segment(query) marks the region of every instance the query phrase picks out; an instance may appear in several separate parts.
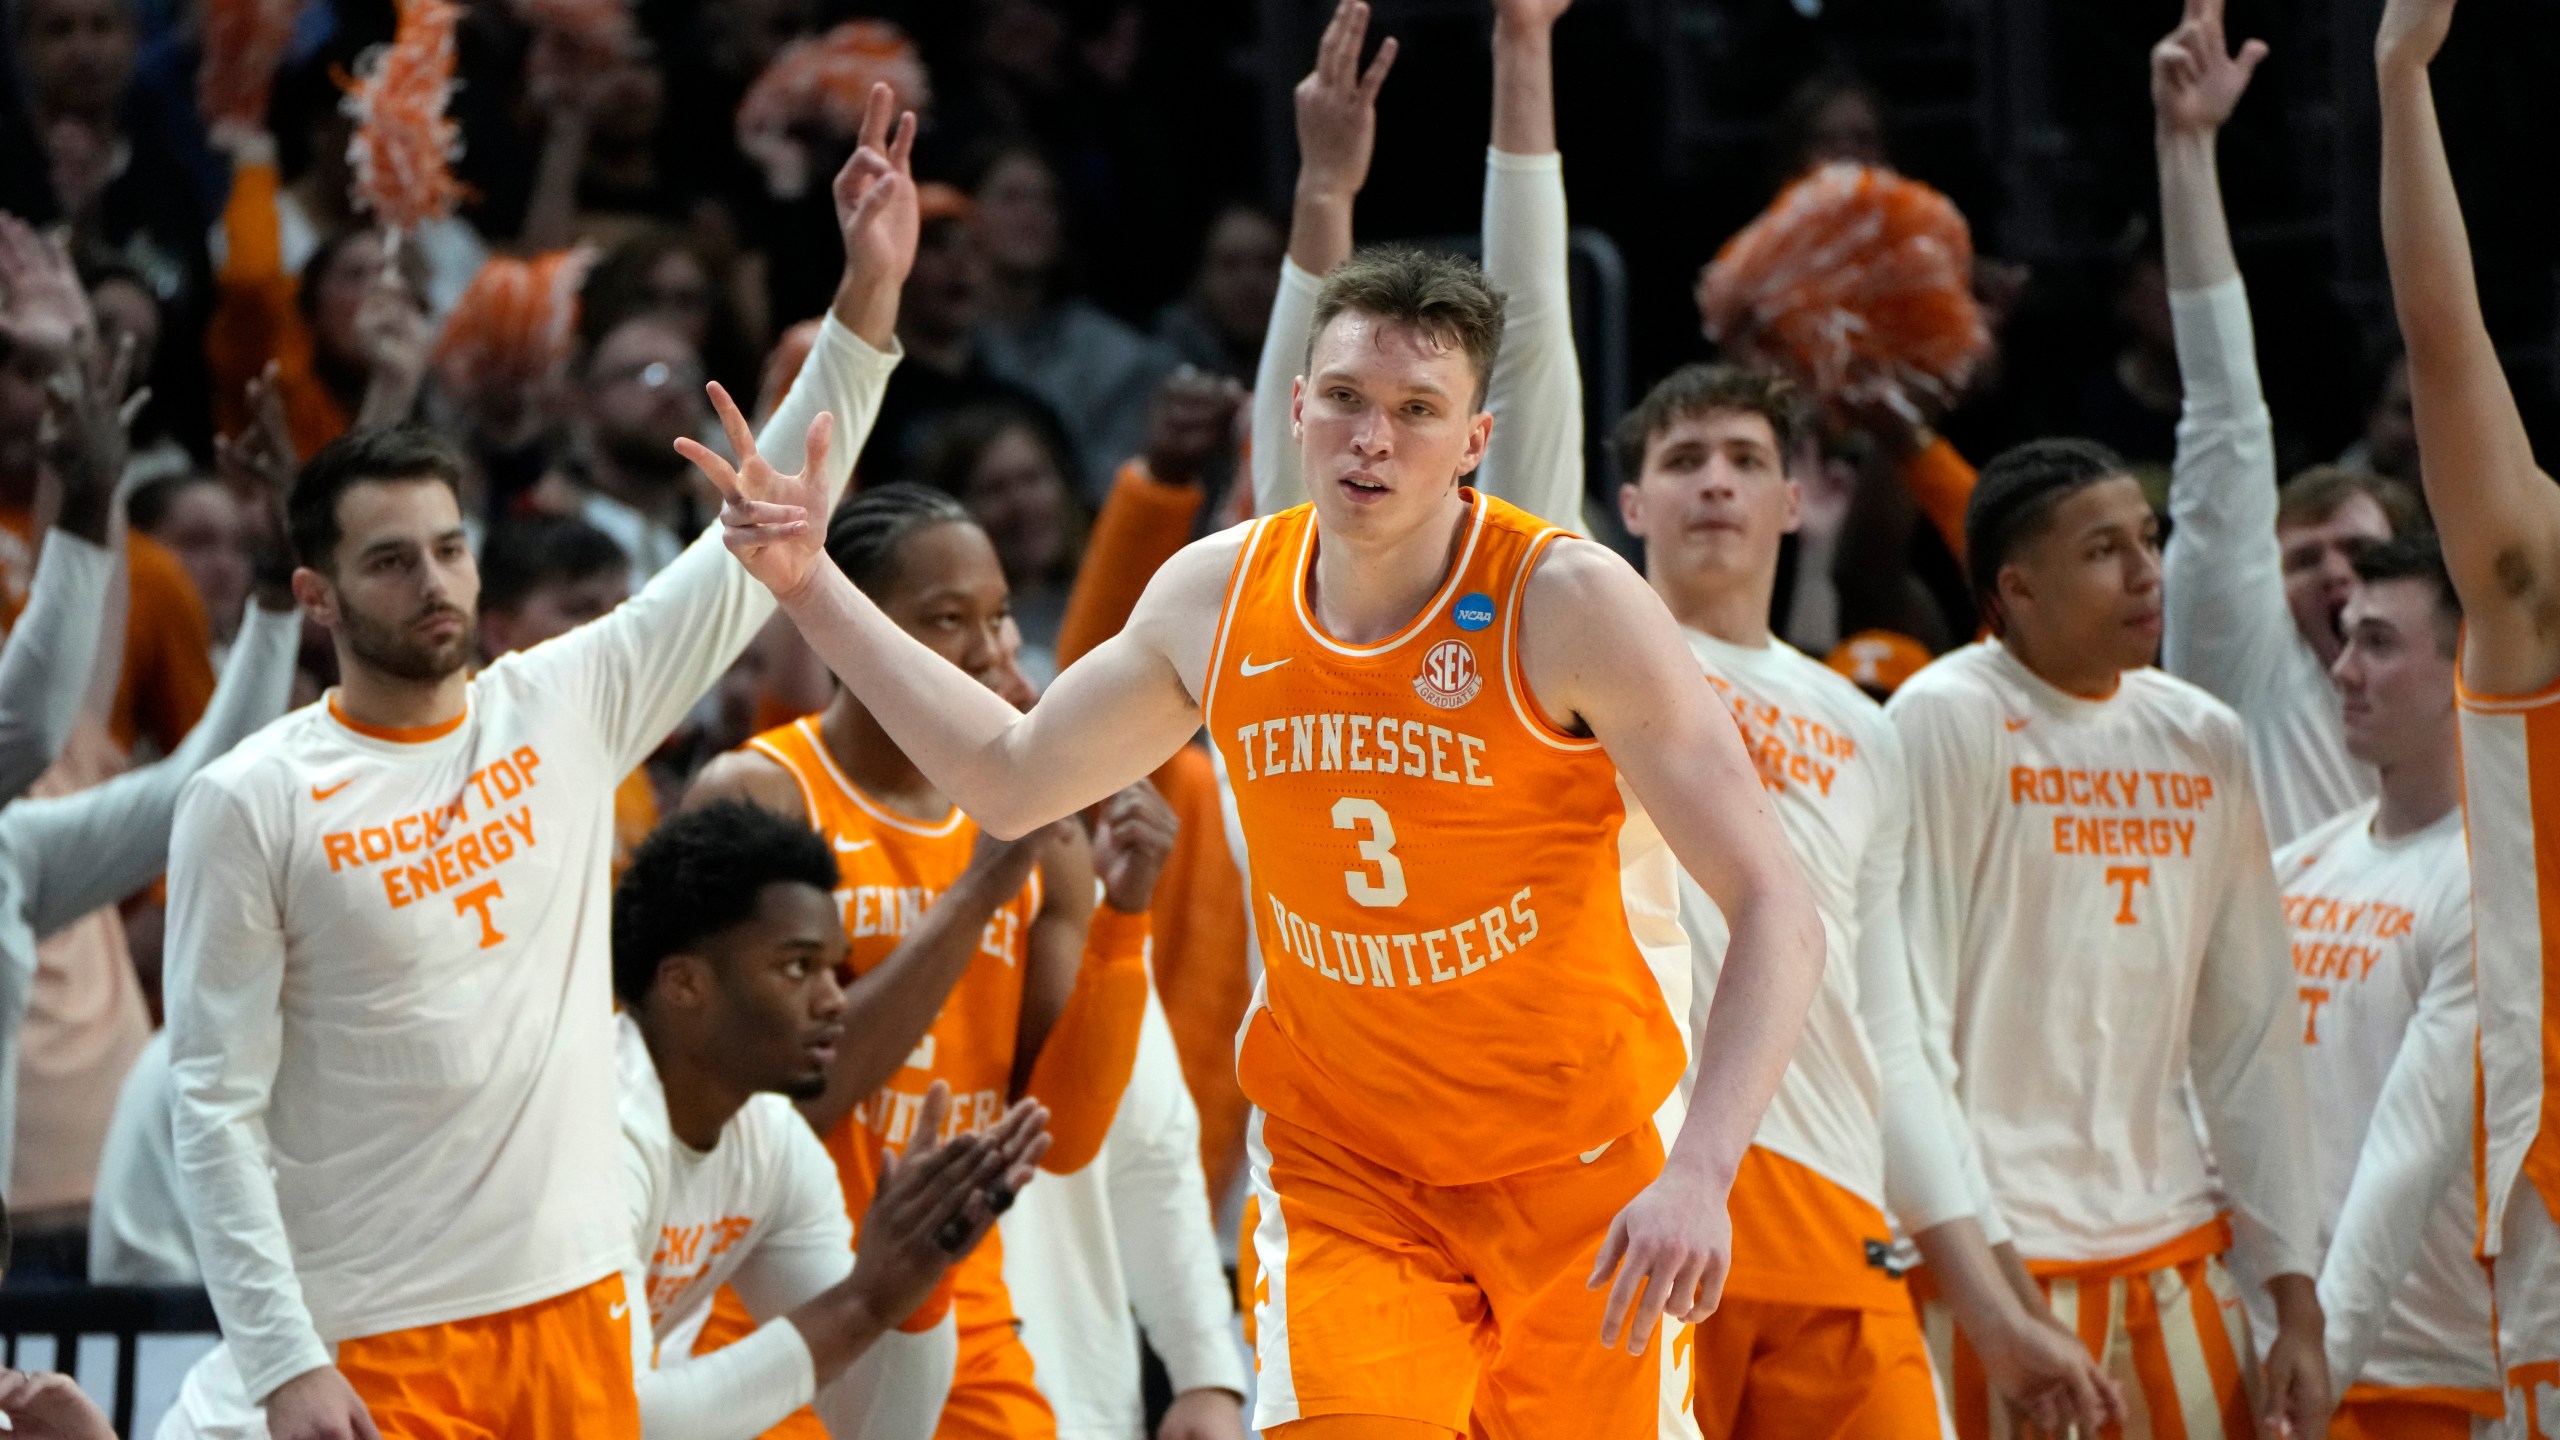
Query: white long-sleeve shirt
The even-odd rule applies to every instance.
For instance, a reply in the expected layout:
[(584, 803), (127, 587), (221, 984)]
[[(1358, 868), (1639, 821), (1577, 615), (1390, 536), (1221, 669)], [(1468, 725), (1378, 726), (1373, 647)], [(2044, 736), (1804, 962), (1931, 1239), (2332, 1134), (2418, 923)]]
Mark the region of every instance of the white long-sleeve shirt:
[(196, 1285), (202, 1277), (180, 1203), (174, 1143), (174, 1085), (169, 1065), (167, 1033), (164, 1029), (147, 1042), (122, 1083), (101, 1154), (89, 1230), (88, 1269), (91, 1283), (127, 1285)]
[[(844, 1279), (852, 1270), (852, 1227), (832, 1162), (791, 1102), (777, 1094), (758, 1094), (727, 1121), (712, 1150), (695, 1151), (674, 1137), (663, 1085), (637, 1025), (625, 1015), (614, 1024), (627, 1287), (647, 1306), (649, 1325), (633, 1327), (635, 1386), (646, 1440), (750, 1440), (814, 1399), (811, 1354), (787, 1313)], [(956, 1331), (948, 1318), (918, 1335), (890, 1331), (813, 1400), (836, 1440), (927, 1440), (935, 1428), (956, 1362)], [(247, 1395), (227, 1345), (211, 1352), (190, 1371), (159, 1440), (265, 1440), (264, 1412)], [(763, 1325), (747, 1337), (696, 1359), (691, 1352), (722, 1285), (732, 1286)]]
[(105, 548), (54, 529), (44, 537), (27, 602), (0, 652), (0, 804), (20, 798), (51, 765), (68, 741), (98, 664), (103, 627), (122, 557)]
[[(1787, 1071), (1753, 1142), (1808, 1168), (1891, 1214), (1909, 1232), (1976, 1216), (1995, 1245), (2009, 1236), (1986, 1191), (1951, 1091), (1924, 1052), (1900, 910), (1911, 803), (1900, 741), (1881, 708), (1842, 675), (1778, 640), (1755, 650), (1689, 630), (1688, 640), (1740, 727), (1779, 820), (1812, 887), (1826, 938), (1822, 984)], [(1729, 928), (1711, 898), (1684, 872), (1681, 910), (1697, 962), (1691, 1033), (1700, 1033), (1729, 941)]]
[(2472, 1049), (2478, 1018), (2472, 964), (2470, 869), (2458, 807), (2426, 830), (2385, 840), (2371, 833), (2379, 802), (2366, 802), (2315, 829), (2276, 854), (2300, 997), (2307, 1082), (2322, 1101), (2311, 1115), (2323, 1206), (2321, 1296), (2333, 1377), (2342, 1390), (2350, 1384), (2468, 1391), (2494, 1400), (2501, 1392), (2488, 1278), (2473, 1256), (2477, 1209), (2467, 1160), (2473, 1116)]
[(190, 779), (247, 735), (282, 714), (289, 697), (301, 616), (251, 606), (205, 714), (174, 753), (162, 761), (67, 796), (17, 800), (0, 809), (0, 1186), (6, 1186), (16, 1145), (18, 1036), (31, 996), (40, 938), (147, 886), (168, 864), (172, 815)]
[(2170, 301), (2184, 395), (2168, 503), (2173, 524), (2165, 552), (2163, 660), (2166, 668), (2235, 708), (2246, 732), (2262, 812), (2273, 844), (2282, 845), (2375, 793), (2374, 774), (2346, 752), (2337, 694), (2318, 656), (2295, 625), (2286, 599), (2276, 527), (2278, 493), (2272, 422), (2261, 391), (2245, 287), (2237, 276), (2203, 291), (2172, 293)]
[[(1495, 437), (1470, 484), (1577, 534), (1585, 533), (1582, 393), (1571, 325), (1568, 220), (1560, 154), (1514, 155), (1488, 149), (1482, 225), (1486, 277), (1506, 298), (1506, 324), (1487, 392), (1487, 408), (1496, 418)], [(1290, 424), (1293, 383), (1304, 370), (1321, 279), (1286, 258), (1258, 365), (1251, 412), (1251, 462), (1256, 514), (1274, 514), (1305, 501), (1301, 451)]]
[(1163, 1361), (1174, 1393), (1213, 1387), (1244, 1395), (1246, 1377), (1198, 1152), (1198, 1121), (1161, 1004), (1150, 989), (1134, 1071), (1095, 1161), (1069, 1175), (1041, 1177), (1002, 1220), (1005, 1276), (1043, 1394), (1056, 1412), (1059, 1440), (1144, 1440), (1138, 1326)]
[[(2209, 1224), (2228, 1204), (2250, 1275), (2317, 1274), (2317, 1216), (2291, 965), (2240, 723), (2225, 704), (2157, 670), (2128, 671), (2109, 700), (2084, 700), (2047, 685), (1994, 640), (1956, 650), (1907, 681), (1886, 707), (1903, 742), (1914, 804), (1904, 909), (1923, 1019), (1943, 1032), (1992, 1194), (2026, 1258), (2074, 1264), (2135, 1256)], [(2187, 1100), (2191, 1092), (2210, 1138), (2226, 1194), (2221, 1193)]]
[[(608, 937), (614, 790), (756, 633), (774, 603), (711, 533), (610, 616), (494, 663), (471, 680), (464, 714), (425, 733), (371, 734), (316, 704), (254, 736), (188, 786), (172, 850), (168, 966), (178, 1161), (208, 1288), (252, 1398), (329, 1361), (328, 1342), (503, 1311), (589, 1285), (620, 1270), (627, 1242), (618, 1192)], [(758, 443), (777, 468), (799, 467), (803, 433), (820, 409), (840, 419), (825, 478), (840, 492), (894, 362), (829, 318), (804, 369)]]

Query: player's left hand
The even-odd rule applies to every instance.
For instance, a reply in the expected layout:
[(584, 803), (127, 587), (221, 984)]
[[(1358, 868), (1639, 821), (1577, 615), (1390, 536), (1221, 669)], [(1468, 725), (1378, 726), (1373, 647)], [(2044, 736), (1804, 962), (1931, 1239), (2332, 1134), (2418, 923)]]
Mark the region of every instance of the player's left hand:
[(1203, 1388), (1183, 1392), (1172, 1401), (1157, 1432), (1156, 1440), (1245, 1440), (1242, 1398), (1230, 1390)]
[(832, 195), (845, 252), (846, 268), (835, 306), (839, 320), (876, 347), (890, 344), (897, 297), (916, 259), (920, 230), (920, 203), (910, 160), (918, 123), (914, 112), (897, 112), (893, 90), (875, 82), (868, 97), (858, 145), (832, 181)]
[(905, 1154), (883, 1150), (879, 1184), (862, 1222), (853, 1273), (845, 1283), (864, 1292), (875, 1314), (892, 1324), (900, 1323), (927, 1299), (945, 1269), (971, 1252), (1036, 1171), (1037, 1162), (1048, 1148), (1047, 1111), (1034, 1100), (1019, 1101), (987, 1131), (942, 1140), (941, 1131), (949, 1109), (949, 1086), (937, 1079), (925, 1095)]
[(1099, 806), (1092, 842), (1094, 870), (1103, 883), (1105, 899), (1114, 909), (1131, 916), (1147, 911), (1178, 831), (1178, 822), (1169, 805), (1150, 782), (1142, 780), (1114, 794)]
[(28, 1372), (0, 1367), (0, 1415), (10, 1422), (9, 1434), (17, 1440), (114, 1440), (114, 1432), (106, 1419), (70, 1376), (53, 1372)]
[(749, 424), (723, 386), (714, 381), (706, 389), (731, 446), (740, 459), (736, 466), (689, 437), (675, 440), (676, 451), (702, 471), (723, 498), (721, 513), (724, 543), (754, 577), (778, 595), (788, 595), (803, 583), (822, 550), (822, 518), (829, 508), (823, 474), (834, 422), (832, 412), (820, 412), (806, 434), (804, 467), (796, 474), (782, 475), (759, 454)]
[(1668, 1167), (1614, 1217), (1586, 1287), (1595, 1290), (1610, 1283), (1599, 1336), (1604, 1348), (1616, 1348), (1623, 1334), (1629, 1354), (1643, 1355), (1662, 1319), (1694, 1324), (1714, 1313), (1731, 1261), (1731, 1226), (1724, 1192)]
[(2264, 1364), (2266, 1412), (2260, 1426), (2262, 1435), (2283, 1440), (2325, 1440), (2335, 1400), (2325, 1349), (2325, 1323), (2310, 1276), (2278, 1275), (2267, 1286), (2276, 1303), (2279, 1327)]

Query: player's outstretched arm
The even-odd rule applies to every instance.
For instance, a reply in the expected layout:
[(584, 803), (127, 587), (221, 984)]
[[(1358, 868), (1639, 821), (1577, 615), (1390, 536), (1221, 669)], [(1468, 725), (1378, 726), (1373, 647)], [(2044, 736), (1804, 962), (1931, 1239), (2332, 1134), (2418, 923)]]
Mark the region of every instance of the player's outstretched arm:
[(1202, 720), (1193, 689), (1206, 668), (1211, 632), (1242, 537), (1232, 532), (1187, 546), (1152, 579), (1128, 626), (1061, 673), (1033, 710), (1025, 714), (897, 627), (824, 556), (820, 533), (827, 507), (823, 483), (811, 474), (782, 475), (762, 463), (736, 405), (715, 388), (714, 403), (744, 463), (736, 467), (689, 439), (678, 446), (721, 491), (726, 544), (753, 575), (774, 592), (812, 647), (931, 780), (987, 831), (1009, 839), (1092, 804), (1148, 775), (1196, 732)]
[(2468, 239), (2439, 128), (2427, 69), (2453, 21), (2454, 0), (2389, 0), (2375, 45), (2383, 139), (2380, 181), (2382, 232), (2399, 325), (2407, 348), (2423, 483), (2466, 618), (2463, 664), (2466, 683), (2486, 693), (2521, 694), (2537, 691), (2560, 675), (2560, 641), (2549, 637), (2560, 610), (2560, 491), (2535, 463), (2523, 423), (2480, 310)]
[(1314, 303), (1322, 277), (1350, 256), (1353, 246), (1353, 210), (1368, 173), (1374, 145), (1376, 99), (1394, 60), (1398, 43), (1386, 38), (1365, 68), (1360, 65), (1371, 11), (1365, 0), (1340, 0), (1320, 39), (1315, 65), (1293, 92), (1300, 163), (1293, 199), (1288, 248), (1257, 368), (1251, 415), (1251, 468), (1257, 514), (1274, 514), (1305, 500), (1299, 450), (1290, 422), (1293, 387), (1307, 356)]
[[(1028, 938), (1029, 960), (1016, 1054), (1015, 1091), (1049, 1107), (1054, 1146), (1043, 1168), (1069, 1174), (1094, 1160), (1112, 1128), (1135, 1065), (1150, 990), (1146, 963), (1152, 898), (1178, 829), (1173, 812), (1150, 783), (1142, 781), (1116, 794), (1100, 808), (1089, 844), (1080, 833), (1043, 858), (1045, 905)], [(1093, 902), (1098, 881), (1103, 901)]]
[(1502, 443), (1490, 451), (1474, 482), (1478, 487), (1578, 534), (1584, 530), (1583, 399), (1572, 326), (1568, 216), (1555, 121), (1551, 30), (1572, 0), (1494, 0), (1493, 111), (1480, 230), (1486, 276), (1506, 298), (1506, 324), (1488, 388), (1487, 407), (1496, 417)]
[(1696, 1037), (1695, 1099), (1658, 1179), (1619, 1214), (1603, 1244), (1590, 1284), (1611, 1284), (1601, 1340), (1641, 1352), (1662, 1317), (1693, 1323), (1714, 1310), (1730, 1263), (1731, 1232), (1725, 1206), (1732, 1178), (1791, 1056), (1822, 972), (1822, 926), (1789, 843), (1778, 827), (1731, 715), (1713, 695), (1672, 618), (1640, 575), (1598, 544), (1567, 542), (1553, 545), (1530, 579), (1521, 621), (1521, 663), (1535, 704), (1560, 727), (1584, 726), (1600, 741), (1682, 865), (1729, 919), (1730, 944), (1703, 1033)]

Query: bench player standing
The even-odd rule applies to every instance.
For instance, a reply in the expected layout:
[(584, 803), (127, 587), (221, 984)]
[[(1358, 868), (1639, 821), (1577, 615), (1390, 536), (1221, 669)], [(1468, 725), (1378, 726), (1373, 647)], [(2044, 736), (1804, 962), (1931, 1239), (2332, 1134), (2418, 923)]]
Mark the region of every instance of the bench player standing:
[[(771, 607), (706, 538), (612, 616), (470, 675), (475, 576), (456, 503), (454, 460), (430, 433), (407, 429), (352, 436), (307, 466), (293, 500), (297, 598), (333, 635), (344, 682), (323, 701), (254, 736), (189, 787), (173, 840), (169, 965), (177, 1140), (183, 1190), (228, 1344), (278, 1438), (444, 1435), (482, 1425), (516, 1437), (637, 1434), (622, 1250), (607, 920), (613, 789), (744, 646)], [(859, 148), (836, 184), (848, 266), (810, 363), (766, 431), (776, 454), (802, 464), (820, 509), (842, 488), (893, 362), (895, 302), (916, 243), (908, 116), (892, 132), (886, 87), (875, 88)], [(733, 443), (755, 449), (731, 408)]]
[[(2131, 1428), (2239, 1440), (2254, 1433), (2252, 1402), (2298, 1438), (2318, 1440), (2331, 1406), (2316, 1293), (2316, 1213), (2292, 971), (2240, 721), (2222, 702), (2149, 666), (2161, 633), (2159, 522), (2120, 459), (2089, 441), (2047, 439), (2014, 448), (1982, 469), (1966, 518), (1967, 569), (1996, 636), (1945, 656), (1902, 685), (1888, 705), (1910, 768), (1914, 808), (1904, 907), (1924, 1020), (1948, 1049), (1992, 1195), (2057, 1317), (2074, 1327), (2124, 1390)], [(1933, 1345), (1967, 1439), (1996, 1432), (1970, 1350), (1932, 1323)], [(2266, 1284), (2279, 1318), (2262, 1385), (2237, 1287), (2221, 1258), (2235, 1240), (2251, 1277)]]
[(2427, 69), (2452, 25), (2453, 0), (2390, 0), (2375, 45), (2381, 99), (2383, 236), (2401, 331), (2406, 343), (2425, 490), (2440, 527), (2445, 560), (2465, 616), (2457, 695), (2472, 881), (2478, 1002), (2480, 1251), (2490, 1259), (2508, 1401), (2506, 1434), (2537, 1437), (2560, 1434), (2560, 959), (2560, 938), (2546, 929), (2560, 883), (2560, 599), (2560, 490), (2537, 464), (2497, 352), (2481, 316), (2464, 224), (2437, 123)]
[[(1025, 715), (911, 639), (820, 557), (806, 518), (825, 502), (815, 483), (689, 451), (723, 491), (731, 549), (778, 594), (812, 645), (928, 776), (993, 834), (1016, 835), (1098, 800), (1149, 772), (1206, 723), (1234, 781), (1267, 970), (1238, 1047), (1241, 1080), (1264, 1114), (1253, 1142), (1264, 1274), (1258, 1425), (1290, 1440), (1450, 1434), (1624, 1436), (1692, 1433), (1675, 1345), (1653, 1346), (1662, 1316), (1690, 1322), (1711, 1310), (1730, 1256), (1724, 1197), (1801, 1024), (1819, 973), (1820, 925), (1733, 727), (1660, 603), (1616, 557), (1461, 486), (1491, 432), (1482, 392), (1500, 332), (1501, 304), (1470, 265), (1443, 257), (1391, 251), (1357, 258), (1327, 278), (1294, 414), (1312, 504), (1192, 544), (1159, 571), (1125, 629), (1070, 667)], [(1690, 959), (1672, 897), (1675, 866), (1686, 866), (1732, 920), (1734, 938), (1693, 1071), (1683, 1036)], [(1687, 1072), (1701, 1100), (1664, 1149), (1678, 1083)]]

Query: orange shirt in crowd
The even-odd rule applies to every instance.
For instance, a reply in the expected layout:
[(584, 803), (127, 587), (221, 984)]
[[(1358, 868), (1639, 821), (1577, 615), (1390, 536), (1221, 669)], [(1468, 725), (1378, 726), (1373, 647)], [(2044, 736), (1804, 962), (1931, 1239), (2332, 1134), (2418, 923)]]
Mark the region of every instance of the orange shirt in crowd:
[[(162, 754), (172, 752), (206, 709), (214, 688), (209, 617), (180, 561), (169, 550), (142, 534), (128, 533), (129, 596), (119, 685), (107, 718), (109, 733), (117, 747), (129, 753), (146, 736)], [(36, 542), (31, 516), (25, 511), (0, 508), (0, 629), (14, 623), (32, 584)]]
[(316, 374), (313, 336), (298, 303), (300, 279), (284, 269), (278, 202), (280, 177), (274, 163), (243, 163), (235, 166), (230, 197), (221, 221), (227, 250), (217, 282), (216, 308), (206, 331), (206, 353), (215, 426), (220, 434), (235, 434), (250, 424), (244, 386), (272, 360), (279, 366), (278, 390), (298, 455), (305, 458), (352, 427), (353, 419)]

